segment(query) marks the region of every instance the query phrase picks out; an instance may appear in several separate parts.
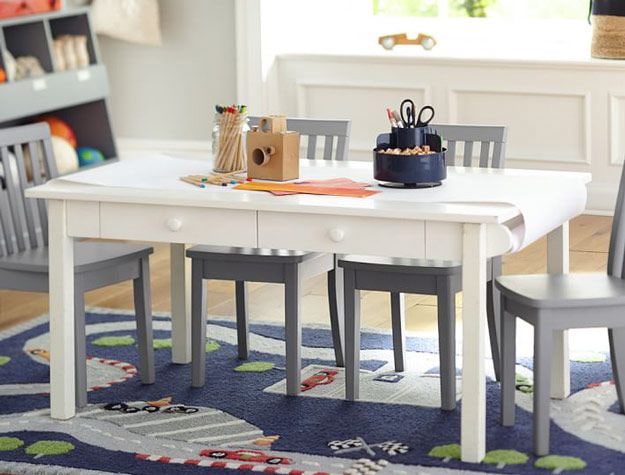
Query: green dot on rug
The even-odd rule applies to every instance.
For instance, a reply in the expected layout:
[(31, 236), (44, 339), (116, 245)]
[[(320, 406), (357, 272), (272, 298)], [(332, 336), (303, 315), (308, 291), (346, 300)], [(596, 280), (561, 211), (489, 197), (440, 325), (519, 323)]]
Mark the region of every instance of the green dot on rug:
[(576, 457), (550, 455), (538, 459), (534, 464), (536, 468), (541, 468), (545, 469), (562, 471), (565, 470), (582, 470), (587, 467), (587, 463), (581, 459)]
[(582, 363), (601, 363), (605, 362), (607, 358), (606, 354), (602, 353), (592, 352), (579, 352), (571, 355), (571, 361)]
[(450, 444), (446, 445), (437, 446), (431, 449), (428, 455), (432, 457), (444, 459), (455, 459), (459, 460), (461, 457), (461, 449), (460, 445), (456, 444)]
[(236, 367), (233, 371), (240, 372), (254, 372), (259, 373), (268, 371), (274, 369), (274, 364), (270, 362), (248, 362), (250, 363), (245, 363)]
[[(168, 349), (172, 348), (172, 339), (154, 339), (153, 346), (155, 350)], [(208, 353), (212, 352), (217, 351), (220, 347), (219, 343), (212, 341), (208, 341), (205, 346), (205, 352)]]
[(529, 459), (528, 455), (522, 453), (515, 450), (494, 450), (487, 453), (483, 461), (488, 464), (492, 464), (500, 466), (512, 465), (525, 464)]
[(11, 361), (11, 357), (5, 356), (0, 356), (0, 366), (1, 366), (5, 365)]
[(154, 339), (153, 342), (153, 348), (156, 350), (164, 349), (168, 349), (172, 348), (172, 340), (170, 339)]
[(16, 449), (24, 445), (24, 442), (20, 439), (12, 437), (0, 437), (0, 451), (11, 451)]
[(58, 441), (42, 440), (31, 445), (26, 448), (26, 453), (29, 455), (34, 455), (38, 457), (45, 456), (65, 454), (75, 449), (73, 444), (63, 441)]
[(205, 352), (208, 353), (216, 351), (220, 348), (220, 344), (214, 341), (208, 341), (205, 346)]
[(101, 337), (93, 341), (92, 344), (96, 346), (107, 347), (117, 347), (130, 346), (135, 344), (135, 339), (131, 336), (128, 335), (124, 336), (109, 336)]

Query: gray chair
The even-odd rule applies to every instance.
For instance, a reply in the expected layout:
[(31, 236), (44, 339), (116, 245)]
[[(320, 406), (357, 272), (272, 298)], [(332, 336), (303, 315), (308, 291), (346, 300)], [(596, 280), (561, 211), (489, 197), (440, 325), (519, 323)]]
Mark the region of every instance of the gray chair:
[(502, 276), (496, 279), (496, 285), (501, 293), (502, 343), (502, 373), (501, 388), (502, 408), (501, 421), (504, 426), (512, 426), (515, 422), (516, 316), (534, 326), (534, 379), (533, 394), (534, 452), (540, 456), (549, 454), (550, 424), (550, 401), (551, 367), (553, 348), (553, 336), (555, 331), (578, 328), (607, 327), (610, 347), (612, 367), (621, 413), (625, 413), (625, 210), (624, 202), (625, 187), (625, 168), (621, 177), (610, 241), (607, 274), (551, 274)]
[[(3, 172), (2, 188), (0, 194), (0, 289), (36, 292), (48, 292), (48, 232), (47, 209), (44, 201), (26, 199), (23, 192), (31, 186), (43, 184), (48, 178), (54, 178), (58, 176), (55, 160), (53, 156), (48, 124), (42, 123), (0, 130), (0, 160)], [(149, 264), (149, 256), (154, 250), (146, 246), (84, 241), (75, 243), (75, 325), (76, 399), (78, 408), (87, 405), (86, 347), (84, 293), (88, 291), (128, 280), (133, 280), (134, 296), (140, 353), (139, 366), (141, 379), (144, 384), (152, 384), (155, 379), (154, 359), (152, 337), (152, 321)], [(28, 179), (25, 164), (26, 159), (30, 162), (32, 180)], [(28, 150), (27, 158), (23, 150)]]
[[(437, 296), (441, 395), (441, 407), (445, 410), (454, 410), (456, 405), (455, 326), (455, 294), (461, 290), (461, 264), (456, 262), (415, 259), (382, 258), (363, 256), (346, 256), (339, 259), (339, 266), (344, 268), (346, 388), (346, 399), (353, 400), (359, 399), (360, 337), (360, 290), (391, 292), (391, 314), (395, 371), (404, 371), (405, 317), (402, 292)], [(435, 127), (442, 136), (447, 145), (449, 166), (455, 161), (458, 142), (464, 142), (462, 166), (474, 166), (473, 143), (480, 142), (479, 167), (501, 168), (504, 164), (507, 131), (505, 127), (485, 126), (437, 125)], [(493, 284), (493, 279), (501, 274), (501, 257), (488, 260), (487, 311), (495, 374), (499, 377), (499, 330), (497, 321), (499, 297)]]
[[(337, 366), (344, 366), (342, 335), (342, 320), (337, 300), (337, 281), (336, 258), (332, 255), (281, 250), (196, 246), (186, 252), (192, 261), (192, 386), (201, 388), (205, 383), (205, 359), (204, 350), (206, 335), (206, 294), (203, 279), (235, 280), (238, 357), (246, 360), (249, 356), (249, 338), (246, 281), (285, 284), (286, 365), (287, 369), (287, 395), (296, 395), (300, 392), (301, 346), (301, 295), (303, 279), (327, 273), (330, 318), (335, 356)], [(342, 160), (346, 157), (351, 123), (346, 120), (287, 119), (288, 130), (295, 130), (308, 139), (306, 158), (315, 159), (317, 152), (317, 140), (320, 136), (325, 138), (322, 157), (326, 160)], [(250, 117), (250, 126), (259, 126), (260, 117)]]

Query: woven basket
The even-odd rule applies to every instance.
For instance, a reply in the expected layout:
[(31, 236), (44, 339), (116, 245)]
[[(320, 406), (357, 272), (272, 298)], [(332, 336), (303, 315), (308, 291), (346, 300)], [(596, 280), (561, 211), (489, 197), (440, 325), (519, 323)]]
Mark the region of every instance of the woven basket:
[(592, 0), (591, 7), (593, 30), (591, 54), (594, 58), (617, 59), (625, 59), (625, 0)]

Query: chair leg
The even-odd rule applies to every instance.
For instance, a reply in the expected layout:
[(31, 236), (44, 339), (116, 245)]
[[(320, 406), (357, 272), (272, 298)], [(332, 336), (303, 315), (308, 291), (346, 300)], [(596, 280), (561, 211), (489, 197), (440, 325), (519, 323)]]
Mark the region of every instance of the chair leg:
[(502, 325), (501, 329), (502, 333), (501, 350), (502, 365), (501, 372), (501, 424), (505, 426), (512, 426), (515, 424), (516, 408), (515, 404), (516, 378), (516, 317), (506, 312), (505, 307), (505, 298), (501, 296), (501, 302), (500, 306), (501, 312), (500, 320)]
[(203, 387), (205, 383), (205, 363), (206, 353), (205, 351), (206, 341), (206, 283), (203, 277), (203, 263), (199, 260), (192, 260), (191, 304), (192, 320), (192, 387)]
[(238, 355), (238, 359), (249, 359), (249, 325), (248, 302), (248, 296), (246, 283), (243, 281), (237, 281), (235, 289), (236, 299), (236, 315), (237, 333)]
[(550, 418), (550, 394), (551, 370), (553, 347), (553, 331), (543, 328), (538, 324), (534, 328), (534, 401), (533, 410), (534, 432), (534, 451), (537, 456), (543, 456), (549, 454)]
[(74, 294), (75, 335), (75, 372), (76, 370), (75, 383), (76, 407), (81, 408), (85, 407), (88, 402), (87, 389), (88, 391), (87, 374), (86, 351), (86, 331), (84, 294), (81, 289), (76, 288)]
[(625, 394), (625, 328), (613, 328), (608, 330), (613, 375), (617, 392), (618, 399), (620, 406), (621, 413), (625, 413), (625, 402), (624, 398)]
[(355, 284), (355, 272), (352, 270), (344, 270), (344, 298), (345, 320), (345, 357), (346, 399), (353, 401), (359, 399), (360, 354), (360, 290), (356, 289)]
[(285, 306), (286, 350), (287, 390), (287, 395), (292, 396), (298, 395), (300, 391), (301, 365), (301, 303), (302, 293), (301, 276), (298, 265), (289, 265), (285, 267)]
[(396, 292), (391, 292), (391, 308), (392, 330), (395, 371), (398, 372), (405, 372), (405, 299), (403, 294)]
[(140, 264), (141, 268), (139, 277), (133, 281), (134, 300), (139, 349), (139, 367), (141, 380), (143, 384), (153, 384), (155, 381), (155, 370), (153, 340), (151, 289), (149, 263), (149, 258), (142, 258)]
[(438, 277), (437, 282), (438, 333), (439, 341), (439, 355), (440, 377), (441, 403), (441, 409), (451, 411), (456, 409), (456, 359), (455, 330), (456, 309), (455, 304), (455, 293), (451, 287), (449, 279), (444, 277)]
[(344, 355), (343, 353), (344, 343), (343, 337), (344, 331), (344, 315), (342, 303), (339, 299), (340, 289), (342, 289), (342, 279), (343, 269), (336, 268), (327, 273), (327, 280), (330, 318), (333, 343), (335, 355), (336, 367), (345, 367)]
[(487, 316), (489, 331), (490, 343), (495, 375), (497, 381), (501, 381), (501, 327), (500, 314), (501, 316), (500, 303), (501, 298), (499, 290), (495, 287), (495, 278), (501, 275), (501, 257), (496, 257), (491, 260), (492, 271), (491, 274), (491, 279), (487, 284)]

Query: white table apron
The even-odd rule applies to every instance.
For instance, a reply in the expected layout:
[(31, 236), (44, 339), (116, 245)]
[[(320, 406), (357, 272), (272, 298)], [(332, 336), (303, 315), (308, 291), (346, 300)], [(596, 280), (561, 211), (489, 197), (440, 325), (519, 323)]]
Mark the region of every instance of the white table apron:
[[(189, 279), (184, 250), (187, 243), (283, 248), (317, 251), (453, 260), (461, 260), (463, 265), (463, 393), (461, 427), (462, 460), (479, 463), (485, 455), (486, 388), (485, 383), (486, 298), (486, 258), (509, 252), (512, 239), (511, 228), (519, 224), (519, 211), (510, 205), (426, 204), (405, 219), (391, 218), (366, 210), (335, 208), (315, 213), (303, 206), (283, 207), (278, 197), (274, 211), (264, 204), (267, 195), (250, 194), (259, 197), (257, 206), (252, 202), (244, 205), (239, 201), (208, 202), (200, 199), (194, 201), (180, 196), (158, 197), (134, 190), (106, 188), (54, 181), (28, 191), (28, 196), (49, 199), (51, 399), (51, 415), (58, 419), (69, 419), (75, 415), (74, 373), (73, 239), (83, 237), (165, 242), (171, 244), (173, 361), (179, 363), (189, 362), (190, 330), (188, 289)], [(568, 223), (563, 221), (548, 237), (548, 270), (555, 273), (568, 272)], [(556, 337), (553, 396), (562, 398), (569, 394), (567, 335), (561, 332)], [(392, 247), (386, 240), (393, 237)]]

